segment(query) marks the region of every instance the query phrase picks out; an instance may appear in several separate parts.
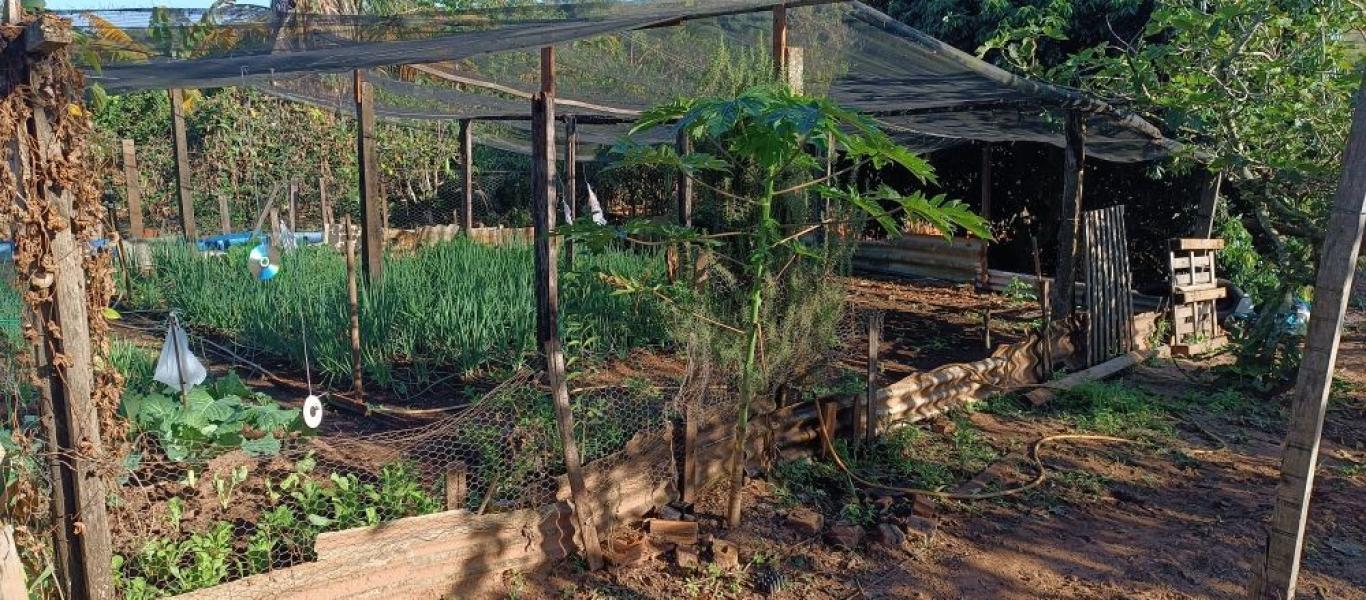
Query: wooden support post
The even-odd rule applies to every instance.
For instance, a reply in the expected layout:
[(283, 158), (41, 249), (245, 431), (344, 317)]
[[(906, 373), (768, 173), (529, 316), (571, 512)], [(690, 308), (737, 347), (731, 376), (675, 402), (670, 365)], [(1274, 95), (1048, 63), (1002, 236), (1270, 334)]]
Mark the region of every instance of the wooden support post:
[(1040, 341), (1040, 355), (1039, 381), (1046, 381), (1052, 373), (1053, 366), (1052, 351), (1052, 313), (1050, 304), (1051, 292), (1051, 282), (1043, 277), (1041, 263), (1041, 256), (1036, 236), (1031, 230), (1030, 239), (1036, 285), (1036, 295), (1039, 303), (1041, 314)]
[(297, 180), (291, 178), (289, 182), (289, 191), (287, 208), (288, 222), (288, 226), (291, 233), (297, 234), (298, 230), (297, 225), (297, 204), (298, 184)]
[[(820, 424), (823, 428), (823, 435), (833, 443), (834, 439), (838, 432), (838, 412), (840, 405), (838, 400), (825, 401), (818, 409), (822, 411)], [(821, 456), (828, 460), (832, 458), (823, 442), (820, 451)]]
[(1304, 353), (1296, 385), (1289, 428), (1265, 555), (1254, 562), (1254, 577), (1251, 589), (1252, 600), (1294, 599), (1321, 437), (1345, 314), (1351, 291), (1366, 222), (1366, 83), (1356, 96), (1354, 117), (1343, 159), (1343, 174), (1338, 187), (1322, 247)]
[(1064, 158), (1064, 183), (1060, 206), (1057, 261), (1052, 303), (1052, 316), (1054, 320), (1061, 321), (1071, 316), (1075, 308), (1074, 298), (1076, 269), (1078, 261), (1080, 217), (1083, 195), (1084, 159), (1084, 124), (1082, 114), (1076, 111), (1068, 111), (1064, 128), (1065, 141)]
[(869, 315), (868, 330), (866, 409), (865, 443), (871, 445), (876, 435), (878, 424), (876, 397), (880, 372), (879, 356), (884, 315), (883, 311), (874, 311)]
[(554, 402), (576, 521), (583, 545), (582, 550), (591, 570), (597, 570), (603, 567), (603, 557), (584, 479), (575, 434), (575, 429), (566, 380), (565, 363), (558, 330), (557, 251), (551, 234), (555, 226), (555, 134), (553, 94), (541, 93), (533, 101), (532, 213), (534, 230), (535, 276), (538, 340), (542, 348), (549, 385)]
[(464, 510), (468, 494), (468, 468), (464, 462), (457, 461), (448, 467), (445, 474), (445, 504), (446, 510)]
[(358, 295), (358, 282), (355, 251), (355, 243), (351, 216), (347, 214), (342, 225), (344, 242), (343, 249), (346, 264), (351, 360), (353, 389), (358, 401), (363, 401), (364, 393), (362, 375), (361, 352), (361, 340), (359, 324)]
[[(566, 139), (565, 144), (565, 184), (564, 189), (565, 197), (562, 203), (565, 209), (567, 221), (572, 222), (577, 216), (577, 149), (578, 139), (576, 117), (568, 116), (565, 122)], [(574, 246), (572, 240), (565, 240), (566, 263), (572, 266), (574, 262)]]
[(548, 46), (540, 48), (540, 93), (553, 96), (556, 92), (555, 50), (553, 46)]
[(384, 233), (384, 201), (380, 193), (379, 169), (375, 150), (373, 92), (370, 84), (365, 79), (364, 71), (358, 69), (353, 72), (357, 119), (357, 163), (359, 167), (359, 183), (362, 225), (361, 230), (361, 268), (369, 282), (377, 282), (382, 277)]
[[(94, 402), (93, 354), (89, 332), (83, 246), (74, 235), (75, 213), (74, 198), (70, 190), (59, 190), (40, 185), (45, 197), (41, 201), (53, 205), (64, 226), (57, 229), (50, 243), (50, 251), (55, 260), (51, 296), (42, 320), (59, 335), (43, 337), (49, 375), (46, 385), (51, 396), (55, 421), (65, 425), (56, 427), (64, 481), (71, 484), (62, 497), (66, 507), (55, 526), (68, 529), (73, 561), (69, 564), (72, 598), (114, 599), (112, 567), (112, 541), (106, 508), (107, 496), (101, 468), (108, 459), (103, 449), (98, 412)], [(44, 157), (60, 153), (45, 109), (34, 106), (29, 133), (38, 145), (38, 154)], [(34, 165), (40, 174), (46, 172), (46, 165)]]
[(122, 159), (125, 179), (127, 206), (129, 217), (129, 237), (136, 239), (144, 237), (144, 224), (141, 203), (140, 175), (137, 167), (135, 143), (133, 139), (122, 139)]
[(220, 227), (220, 232), (226, 234), (231, 232), (231, 221), (230, 208), (227, 196), (222, 189), (216, 192), (219, 215)]
[(1193, 238), (1207, 238), (1212, 237), (1215, 217), (1223, 177), (1222, 172), (1209, 173), (1206, 180), (1201, 188), (1201, 195), (1195, 222), (1191, 233)]
[[(696, 502), (698, 482), (697, 450), (699, 426), (702, 417), (701, 412), (700, 400), (696, 395), (692, 395), (686, 400), (684, 420), (684, 461), (681, 485), (680, 499), (685, 503), (691, 503)], [(704, 390), (698, 392), (704, 393)]]
[[(328, 175), (327, 162), (321, 164), (318, 183), (321, 217), (325, 231), (330, 231), (334, 229), (336, 225), (335, 218), (328, 194)], [(331, 240), (325, 240), (325, 243), (332, 243)]]
[(473, 149), (473, 121), (469, 119), (461, 119), (459, 127), (459, 132), (461, 148), (461, 156), (463, 180), (463, 205), (461, 215), (462, 228), (466, 236), (471, 236), (474, 225), (473, 220), (474, 172)]
[(21, 0), (4, 0), (4, 22), (10, 24), (19, 24), (23, 19), (23, 12)]
[[(693, 221), (694, 188), (692, 180), (680, 172), (676, 176), (676, 198), (679, 224), (684, 227), (692, 227)], [(685, 132), (679, 131), (675, 138), (676, 152), (680, 157), (692, 153), (692, 142)]]
[(196, 244), (198, 240), (193, 201), (190, 191), (190, 172), (183, 107), (184, 100), (182, 89), (169, 89), (172, 118), (172, 132), (176, 170), (177, 191), (183, 235), (189, 243)]
[[(989, 224), (992, 218), (992, 187), (993, 183), (992, 168), (992, 145), (984, 144), (981, 150), (980, 185), (980, 214)], [(989, 287), (990, 278), (989, 271), (989, 256), (990, 240), (984, 240), (981, 246), (979, 282), (979, 287), (985, 288)]]
[(272, 246), (280, 247), (282, 243), (282, 234), (280, 226), (281, 222), (278, 208), (271, 207), (269, 210), (271, 241)]
[(786, 82), (785, 78), (787, 54), (787, 13), (785, 4), (778, 4), (772, 8), (772, 55), (774, 80), (781, 82)]

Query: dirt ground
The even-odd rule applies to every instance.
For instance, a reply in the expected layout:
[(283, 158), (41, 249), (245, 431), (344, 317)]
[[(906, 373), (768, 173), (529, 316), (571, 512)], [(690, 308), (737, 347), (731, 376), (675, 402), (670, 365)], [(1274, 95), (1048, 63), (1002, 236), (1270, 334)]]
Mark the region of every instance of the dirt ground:
[[(718, 528), (725, 501), (721, 489), (711, 489), (695, 508), (704, 532), (738, 544), (741, 571), (682, 570), (667, 551), (636, 565), (589, 574), (570, 564), (543, 576), (509, 579), (510, 598), (903, 598), (926, 599), (967, 598), (1243, 598), (1250, 578), (1253, 556), (1262, 550), (1279, 468), (1280, 446), (1285, 428), (1285, 398), (1226, 406), (1227, 386), (1214, 381), (1205, 364), (1163, 361), (1140, 366), (1124, 375), (1121, 384), (1150, 393), (1179, 408), (1160, 417), (1171, 428), (1165, 437), (1139, 444), (1064, 443), (1044, 448), (1050, 479), (1033, 491), (999, 500), (968, 502), (938, 501), (928, 513), (933, 530), (914, 517), (911, 498), (869, 499), (878, 508), (870, 523), (919, 524), (905, 544), (890, 548), (865, 541), (853, 550), (834, 549), (822, 536), (800, 534), (785, 518), (794, 505), (781, 486), (760, 479), (750, 483), (745, 524), (732, 532)], [(1339, 380), (1328, 416), (1298, 597), (1316, 599), (1366, 599), (1366, 431), (1366, 311), (1351, 311), (1339, 358)], [(978, 480), (991, 489), (1013, 486), (1034, 476), (1023, 457), (1028, 445), (1043, 435), (1075, 431), (1075, 421), (1056, 409), (1019, 408), (962, 414), (959, 427), (971, 428), (988, 446), (991, 467)], [(755, 575), (774, 572), (786, 576), (784, 590), (765, 596), (755, 591)], [(932, 438), (945, 428), (932, 422), (919, 427)]]

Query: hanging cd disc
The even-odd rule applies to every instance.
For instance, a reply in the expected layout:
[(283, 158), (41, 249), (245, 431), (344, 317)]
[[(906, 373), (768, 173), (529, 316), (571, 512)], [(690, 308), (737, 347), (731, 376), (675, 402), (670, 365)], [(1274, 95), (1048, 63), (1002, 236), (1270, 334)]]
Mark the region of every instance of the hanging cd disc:
[(254, 277), (259, 281), (267, 281), (272, 279), (280, 273), (280, 259), (278, 251), (268, 244), (259, 244), (249, 254), (249, 267)]
[(302, 409), (302, 414), (305, 425), (312, 429), (318, 428), (322, 421), (323, 415), (323, 407), (320, 398), (315, 395), (308, 395), (304, 402)]

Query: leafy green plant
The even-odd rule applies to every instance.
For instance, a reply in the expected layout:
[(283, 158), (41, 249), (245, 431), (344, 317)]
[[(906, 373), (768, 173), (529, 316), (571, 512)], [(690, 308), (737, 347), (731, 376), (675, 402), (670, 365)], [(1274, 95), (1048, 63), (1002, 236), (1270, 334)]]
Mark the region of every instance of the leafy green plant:
[(1162, 401), (1151, 394), (1120, 382), (1089, 382), (1063, 392), (1050, 406), (1055, 413), (1064, 416), (1080, 429), (1106, 435), (1134, 438), (1163, 438), (1172, 435), (1173, 429), (1167, 417)]
[[(925, 221), (947, 235), (962, 227), (983, 238), (990, 238), (984, 222), (960, 202), (918, 193), (903, 194), (887, 186), (870, 189), (837, 186), (830, 178), (821, 175), (827, 154), (838, 150), (850, 162), (884, 168), (896, 165), (923, 183), (934, 178), (929, 163), (894, 142), (869, 119), (822, 99), (803, 97), (782, 86), (751, 87), (735, 96), (679, 100), (647, 111), (632, 130), (632, 134), (659, 129), (671, 123), (693, 142), (694, 152), (679, 155), (672, 146), (642, 146), (627, 142), (618, 147), (622, 165), (667, 167), (736, 206), (743, 215), (738, 242), (727, 245), (696, 230), (673, 226), (654, 226), (649, 233), (674, 244), (731, 251), (730, 264), (741, 265), (739, 297), (744, 304), (739, 323), (726, 327), (744, 338), (739, 374), (739, 400), (730, 466), (732, 479), (727, 517), (733, 527), (740, 522), (744, 446), (752, 403), (766, 385), (757, 361), (767, 302), (790, 284), (783, 280), (790, 263), (810, 261), (819, 264), (833, 259), (827, 249), (810, 244), (802, 235), (820, 230), (826, 223), (805, 226), (780, 222), (789, 200), (811, 193), (872, 220), (893, 236), (902, 231), (902, 220)], [(565, 228), (565, 233), (599, 247), (614, 234), (585, 220)], [(637, 234), (647, 227), (634, 225)]]
[(250, 455), (257, 456), (278, 454), (281, 446), (281, 437), (303, 429), (299, 410), (282, 408), (266, 394), (250, 392), (235, 374), (229, 374), (211, 385), (192, 388), (183, 399), (158, 392), (124, 394), (121, 409), (136, 431), (153, 435), (168, 459), (175, 461), (198, 461), (231, 449), (240, 449)]

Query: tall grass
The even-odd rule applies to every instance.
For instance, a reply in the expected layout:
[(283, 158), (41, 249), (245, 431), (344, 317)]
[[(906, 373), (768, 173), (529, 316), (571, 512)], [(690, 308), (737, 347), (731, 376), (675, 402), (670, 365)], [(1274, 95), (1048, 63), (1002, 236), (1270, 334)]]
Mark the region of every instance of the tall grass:
[[(363, 372), (370, 380), (386, 386), (426, 382), (434, 372), (469, 371), (489, 365), (518, 365), (535, 352), (535, 321), (532, 250), (526, 245), (493, 247), (458, 239), (399, 257), (386, 256), (384, 276), (378, 286), (362, 286), (360, 304)], [(135, 277), (133, 300), (138, 307), (176, 310), (190, 329), (230, 339), (303, 365), (302, 337), (306, 331), (310, 363), (324, 377), (350, 377), (350, 357), (344, 262), (342, 255), (323, 247), (304, 247), (283, 257), (282, 274), (270, 282), (255, 282), (247, 267), (247, 248), (236, 248), (225, 256), (205, 257), (177, 243), (153, 248), (153, 272)], [(567, 348), (578, 356), (620, 352), (666, 340), (663, 312), (655, 303), (616, 294), (594, 274), (602, 270), (649, 278), (662, 276), (663, 264), (657, 258), (622, 251), (594, 255), (580, 253), (576, 271), (568, 272), (563, 264), (560, 290), (561, 326)]]
[(0, 260), (0, 338), (17, 344), (21, 339), (21, 320), (23, 311), (22, 300), (17, 287), (16, 275), (13, 265), (5, 260)]

